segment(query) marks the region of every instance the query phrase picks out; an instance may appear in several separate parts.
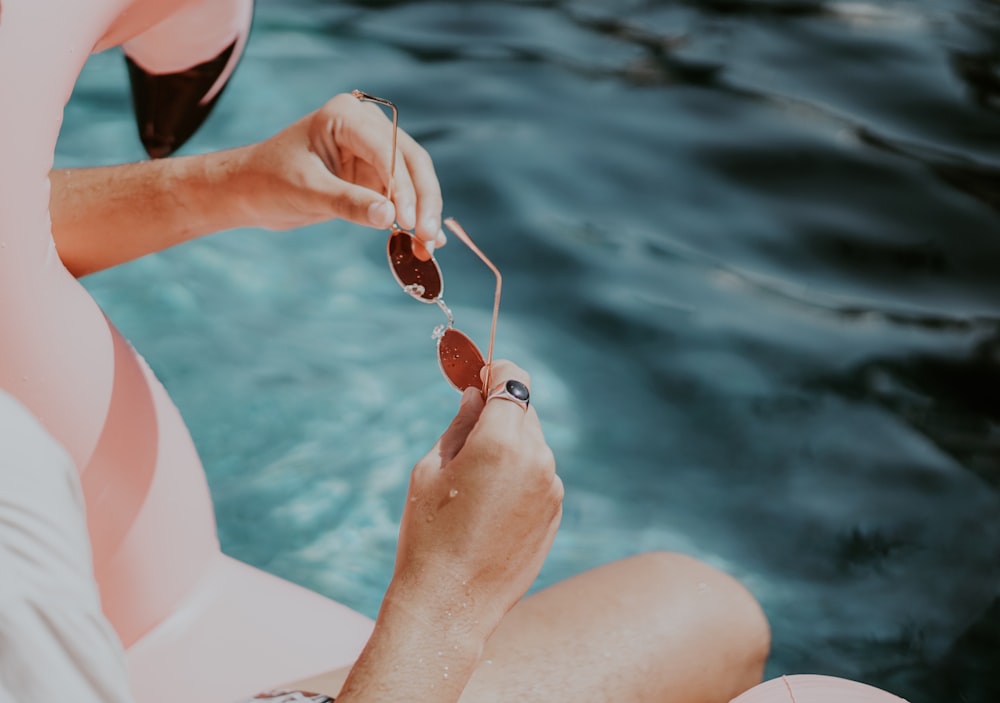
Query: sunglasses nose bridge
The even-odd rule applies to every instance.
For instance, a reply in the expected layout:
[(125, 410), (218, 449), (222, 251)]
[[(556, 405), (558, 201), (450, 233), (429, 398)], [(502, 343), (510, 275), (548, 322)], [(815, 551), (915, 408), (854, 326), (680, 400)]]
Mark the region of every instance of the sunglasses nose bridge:
[(481, 351), (466, 334), (454, 328), (454, 317), (443, 298), (443, 276), (437, 261), (432, 257), (425, 260), (417, 258), (414, 252), (414, 238), (412, 234), (394, 227), (389, 236), (386, 251), (391, 272), (405, 293), (414, 299), (424, 303), (434, 303), (441, 309), (447, 319), (447, 324), (439, 324), (433, 329), (432, 338), (437, 341), (439, 363), (442, 371), (451, 385), (461, 391), (473, 386), (485, 389), (489, 384), (489, 376), (484, 380), (479, 376), (482, 370), (491, 360), (499, 305), (501, 281), (499, 271), (479, 250), (464, 231), (452, 220), (448, 220), (448, 227), (486, 263), (496, 276), (497, 280), (488, 354), (485, 360)]
[(431, 302), (435, 302), (447, 318), (447, 327), (450, 328), (454, 325), (454, 317), (452, 312), (445, 302), (443, 298), (439, 296)]
[(426, 290), (424, 286), (418, 283), (404, 284), (400, 281), (403, 292), (420, 302), (431, 303), (436, 299), (430, 299), (426, 298)]

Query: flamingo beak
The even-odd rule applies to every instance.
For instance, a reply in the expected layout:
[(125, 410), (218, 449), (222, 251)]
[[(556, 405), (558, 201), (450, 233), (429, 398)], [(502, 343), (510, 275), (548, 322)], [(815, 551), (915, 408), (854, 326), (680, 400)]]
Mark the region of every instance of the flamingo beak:
[(202, 0), (188, 6), (123, 46), (131, 84), (134, 112), (142, 144), (151, 158), (162, 158), (175, 152), (193, 135), (209, 116), (242, 56), (252, 20), (253, 0)]

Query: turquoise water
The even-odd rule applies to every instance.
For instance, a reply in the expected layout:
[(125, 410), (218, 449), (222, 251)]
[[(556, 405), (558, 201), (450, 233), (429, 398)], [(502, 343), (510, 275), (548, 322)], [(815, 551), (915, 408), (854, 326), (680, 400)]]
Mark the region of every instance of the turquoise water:
[[(920, 703), (999, 700), (1000, 648), (1000, 5), (974, 0), (878, 3), (710, 0), (478, 2), (340, 2), (261, 0), (247, 56), (212, 118), (185, 151), (203, 151), (265, 138), (336, 93), (359, 87), (398, 102), (402, 126), (424, 143), (435, 159), (447, 205), (505, 273), (498, 351), (532, 370), (533, 394), (567, 487), (565, 524), (542, 574), (542, 584), (639, 550), (668, 549), (690, 552), (737, 575), (761, 598), (776, 637), (769, 673), (818, 672), (864, 680)], [(207, 466), (226, 551), (373, 614), (391, 571), (396, 526), (408, 472), (453, 414), (458, 396), (440, 379), (429, 334), (440, 313), (401, 294), (385, 266), (383, 234), (335, 222), (291, 233), (228, 232), (89, 278), (86, 284), (164, 380), (187, 420)], [(68, 109), (58, 163), (75, 165), (139, 159), (121, 57), (112, 52), (93, 58)], [(439, 254), (458, 326), (485, 341), (492, 293), (491, 275), (455, 241)]]

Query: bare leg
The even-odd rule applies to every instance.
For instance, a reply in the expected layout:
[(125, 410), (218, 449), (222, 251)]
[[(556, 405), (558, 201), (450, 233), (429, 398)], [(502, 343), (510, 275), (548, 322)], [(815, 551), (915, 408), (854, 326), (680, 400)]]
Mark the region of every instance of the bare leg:
[[(732, 578), (694, 559), (677, 554), (651, 553), (615, 562), (584, 573), (527, 597), (509, 612), (489, 642), (482, 661), (462, 697), (462, 703), (509, 703), (512, 699), (528, 703), (724, 703), (760, 681), (769, 647), (769, 629), (762, 611), (749, 593)], [(348, 670), (340, 670), (290, 686), (330, 694), (338, 692)]]

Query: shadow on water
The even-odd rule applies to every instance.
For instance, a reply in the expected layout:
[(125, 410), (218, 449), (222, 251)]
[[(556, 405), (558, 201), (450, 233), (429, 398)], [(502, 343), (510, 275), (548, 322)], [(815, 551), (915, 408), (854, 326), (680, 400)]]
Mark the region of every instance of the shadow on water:
[[(264, 138), (335, 93), (358, 87), (395, 100), (402, 123), (433, 155), (447, 206), (505, 273), (498, 350), (532, 370), (538, 406), (567, 487), (564, 525), (541, 577), (542, 584), (643, 549), (679, 549), (739, 576), (762, 601), (775, 630), (769, 674), (822, 672), (867, 681), (919, 703), (996, 703), (1000, 589), (1000, 5), (986, 0), (920, 0), (892, 3), (705, 0), (385, 1), (262, 0), (245, 61), (192, 152)], [(456, 399), (436, 375), (428, 333), (436, 322), (400, 293), (385, 268), (383, 242), (336, 223), (283, 237), (256, 232), (227, 233), (88, 279), (87, 285), (163, 378), (187, 420), (207, 466), (225, 549), (373, 614), (392, 567), (392, 549), (409, 468), (449, 419)], [(64, 164), (139, 158), (118, 57), (95, 56), (68, 108), (59, 157)], [(485, 336), (492, 290), (475, 258), (451, 244), (439, 252), (456, 314), (475, 339)]]
[[(848, 396), (873, 398), (899, 416), (964, 467), (978, 476), (994, 490), (1000, 491), (1000, 394), (1000, 333), (994, 331), (991, 335), (976, 343), (967, 355), (957, 358), (941, 356), (911, 356), (905, 359), (870, 360), (843, 381), (843, 390)], [(991, 327), (1000, 329), (1000, 323), (992, 323)]]
[(957, 155), (951, 155), (927, 148), (892, 140), (878, 135), (862, 127), (856, 132), (859, 140), (874, 147), (896, 155), (911, 159), (925, 166), (947, 185), (981, 201), (993, 209), (1000, 210), (1000, 168), (976, 163)]

